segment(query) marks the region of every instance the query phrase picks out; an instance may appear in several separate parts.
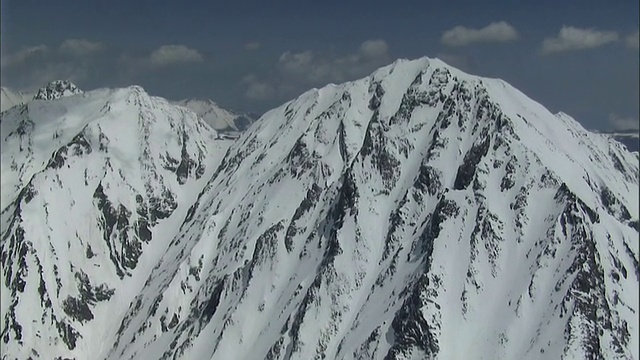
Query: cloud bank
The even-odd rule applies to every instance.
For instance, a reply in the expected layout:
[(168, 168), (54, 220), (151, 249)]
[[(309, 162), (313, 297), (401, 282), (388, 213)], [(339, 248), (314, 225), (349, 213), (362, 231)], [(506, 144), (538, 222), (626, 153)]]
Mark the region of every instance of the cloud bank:
[(30, 46), (24, 47), (20, 50), (14, 53), (2, 57), (1, 64), (2, 68), (14, 65), (20, 64), (33, 57), (39, 55), (46, 53), (50, 50), (46, 45), (40, 44), (41, 45)]
[(196, 50), (183, 45), (164, 45), (151, 52), (150, 57), (150, 61), (153, 65), (164, 66), (182, 63), (191, 63), (204, 61), (204, 57)]
[(63, 41), (59, 47), (59, 51), (62, 53), (77, 56), (85, 56), (93, 54), (102, 51), (107, 47), (105, 45), (99, 42), (95, 42), (84, 39), (68, 39)]
[(638, 119), (630, 117), (622, 117), (612, 112), (609, 116), (609, 123), (614, 130), (639, 130), (640, 126)]
[(548, 38), (544, 39), (542, 46), (542, 54), (548, 54), (584, 50), (596, 48), (618, 41), (619, 37), (617, 33), (613, 31), (602, 31), (591, 28), (587, 29), (583, 29), (569, 26), (563, 26), (556, 37)]
[(640, 32), (636, 31), (635, 33), (630, 34), (625, 38), (625, 42), (628, 48), (639, 50), (640, 35)]
[(317, 87), (332, 83), (339, 83), (367, 75), (372, 71), (390, 61), (389, 46), (384, 40), (376, 39), (363, 42), (355, 51), (345, 54), (335, 54), (309, 50), (297, 52), (289, 51), (282, 53), (271, 72), (261, 77), (254, 74), (246, 75), (240, 84), (246, 88), (244, 94), (247, 99), (266, 101), (265, 100), (284, 99), (294, 96), (311, 87)]
[(455, 47), (466, 46), (475, 43), (491, 43), (508, 42), (517, 40), (519, 36), (518, 33), (514, 27), (504, 21), (494, 22), (481, 29), (474, 29), (461, 26), (457, 26), (449, 30), (444, 32), (441, 38), (441, 42), (446, 45)]

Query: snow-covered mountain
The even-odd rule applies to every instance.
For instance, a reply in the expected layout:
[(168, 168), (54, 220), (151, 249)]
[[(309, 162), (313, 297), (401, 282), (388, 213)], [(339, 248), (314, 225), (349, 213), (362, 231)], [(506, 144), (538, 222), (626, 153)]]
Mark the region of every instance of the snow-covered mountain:
[(2, 96), (1, 101), (1, 111), (7, 110), (17, 105), (22, 105), (34, 100), (55, 100), (63, 97), (75, 95), (84, 93), (74, 84), (67, 80), (55, 80), (50, 82), (33, 93), (15, 91), (5, 87), (0, 88)]
[[(6, 358), (187, 359), (566, 359), (605, 358), (638, 359), (639, 329), (638, 157), (608, 136), (589, 132), (566, 114), (553, 114), (503, 81), (470, 76), (435, 59), (400, 60), (361, 80), (312, 90), (262, 116), (233, 143), (221, 140), (191, 112), (145, 94), (138, 88), (87, 94), (42, 104), (42, 110), (28, 105), (2, 114), (3, 171), (17, 155), (5, 158), (5, 148), (51, 157), (44, 167), (17, 182), (17, 194), (2, 215), (2, 339)], [(50, 135), (58, 128), (67, 129), (58, 143)]]
[(220, 133), (236, 137), (243, 131), (247, 129), (255, 120), (250, 114), (238, 113), (224, 109), (212, 100), (192, 99), (185, 99), (179, 101), (173, 102), (177, 105), (185, 107), (193, 111), (216, 130)]
[(229, 144), (192, 112), (172, 105), (165, 100), (147, 95), (141, 87), (112, 90), (104, 89), (51, 101), (33, 101), (2, 113), (0, 122), (2, 138), (2, 283), (1, 294), (3, 359), (72, 357), (78, 359), (94, 358), (115, 334), (117, 323), (176, 233), (179, 225)]
[(84, 93), (76, 85), (69, 81), (65, 80), (56, 80), (51, 82), (37, 91), (33, 99), (34, 100), (53, 100), (68, 96)]
[(625, 131), (613, 131), (601, 132), (602, 134), (606, 134), (612, 137), (616, 140), (623, 144), (627, 147), (629, 151), (636, 152), (640, 150), (640, 135), (638, 130), (629, 130)]
[(33, 99), (33, 94), (17, 91), (15, 91), (6, 87), (0, 87), (0, 112), (4, 111), (14, 106), (18, 105), (23, 104)]

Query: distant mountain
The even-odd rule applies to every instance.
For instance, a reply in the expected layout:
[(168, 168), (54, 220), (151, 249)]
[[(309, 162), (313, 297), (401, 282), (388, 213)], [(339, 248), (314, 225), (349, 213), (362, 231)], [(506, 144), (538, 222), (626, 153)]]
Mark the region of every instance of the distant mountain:
[(356, 81), (314, 89), (264, 114), (234, 141), (224, 139), (195, 112), (151, 96), (138, 87), (94, 91), (53, 101), (35, 101), (1, 113), (2, 173), (0, 337), (6, 359), (390, 359), (640, 359), (639, 157), (607, 135), (590, 132), (565, 113), (553, 114), (502, 80), (471, 76), (436, 59), (400, 60)]
[(33, 99), (34, 100), (55, 100), (64, 97), (84, 93), (76, 85), (69, 81), (63, 80), (57, 80), (51, 82), (37, 91)]
[[(194, 112), (222, 136), (230, 138), (236, 138), (252, 124), (258, 116), (250, 113), (240, 113), (228, 110), (221, 107), (212, 100), (194, 99), (186, 99), (172, 102), (173, 104), (187, 108)], [(42, 87), (33, 93), (18, 92), (2, 86), (2, 112), (14, 106), (28, 103), (33, 100), (55, 100), (63, 97), (75, 95), (84, 93), (83, 91), (70, 81), (64, 80), (55, 80)]]
[(7, 110), (17, 105), (22, 105), (34, 100), (55, 100), (64, 97), (84, 93), (76, 85), (69, 81), (65, 80), (55, 80), (42, 87), (33, 93), (14, 91), (5, 87), (0, 88), (2, 96), (1, 101), (1, 111)]
[(612, 137), (623, 144), (627, 147), (629, 151), (635, 152), (640, 151), (640, 135), (638, 130), (628, 130), (624, 131), (601, 131), (598, 133), (606, 134)]
[(237, 135), (241, 132), (245, 130), (255, 121), (256, 117), (250, 114), (242, 113), (238, 113), (228, 110), (222, 108), (212, 100), (192, 99), (186, 99), (174, 102), (177, 105), (185, 107), (193, 111), (216, 130), (220, 133), (224, 133)]

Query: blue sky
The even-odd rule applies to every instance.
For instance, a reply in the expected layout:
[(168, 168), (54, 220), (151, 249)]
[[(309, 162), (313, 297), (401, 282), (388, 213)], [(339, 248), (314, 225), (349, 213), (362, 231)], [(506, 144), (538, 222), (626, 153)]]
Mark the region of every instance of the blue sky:
[(243, 1), (231, 2), (142, 0), (132, 1), (60, 1), (9, 0), (2, 2), (1, 42), (2, 46), (2, 85), (23, 90), (36, 88), (53, 79), (70, 79), (84, 89), (133, 85), (142, 85), (149, 93), (173, 99), (192, 97), (210, 98), (227, 107), (258, 112), (274, 107), (310, 88), (360, 78), (397, 58), (437, 57), (470, 73), (504, 79), (553, 111), (563, 111), (573, 116), (587, 127), (599, 129), (638, 127), (639, 69), (638, 43), (639, 5), (638, 0), (580, 1), (394, 1)]

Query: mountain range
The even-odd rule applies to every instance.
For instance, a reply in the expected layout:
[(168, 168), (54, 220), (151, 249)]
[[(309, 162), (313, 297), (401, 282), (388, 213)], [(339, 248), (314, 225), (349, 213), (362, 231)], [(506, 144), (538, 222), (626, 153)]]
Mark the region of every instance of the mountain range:
[(606, 134), (613, 137), (613, 138), (626, 146), (630, 152), (636, 152), (640, 151), (640, 135), (638, 130), (627, 130), (625, 131), (601, 131), (598, 133)]
[(639, 156), (606, 134), (590, 132), (565, 113), (554, 114), (502, 80), (471, 76), (436, 59), (399, 60), (355, 81), (313, 89), (257, 118), (226, 111), (207, 101), (172, 102), (148, 94), (140, 87), (71, 92), (51, 83), (37, 99), (13, 106), (0, 115), (2, 140), (1, 287), (0, 331), (3, 359), (470, 359), (639, 359)]

